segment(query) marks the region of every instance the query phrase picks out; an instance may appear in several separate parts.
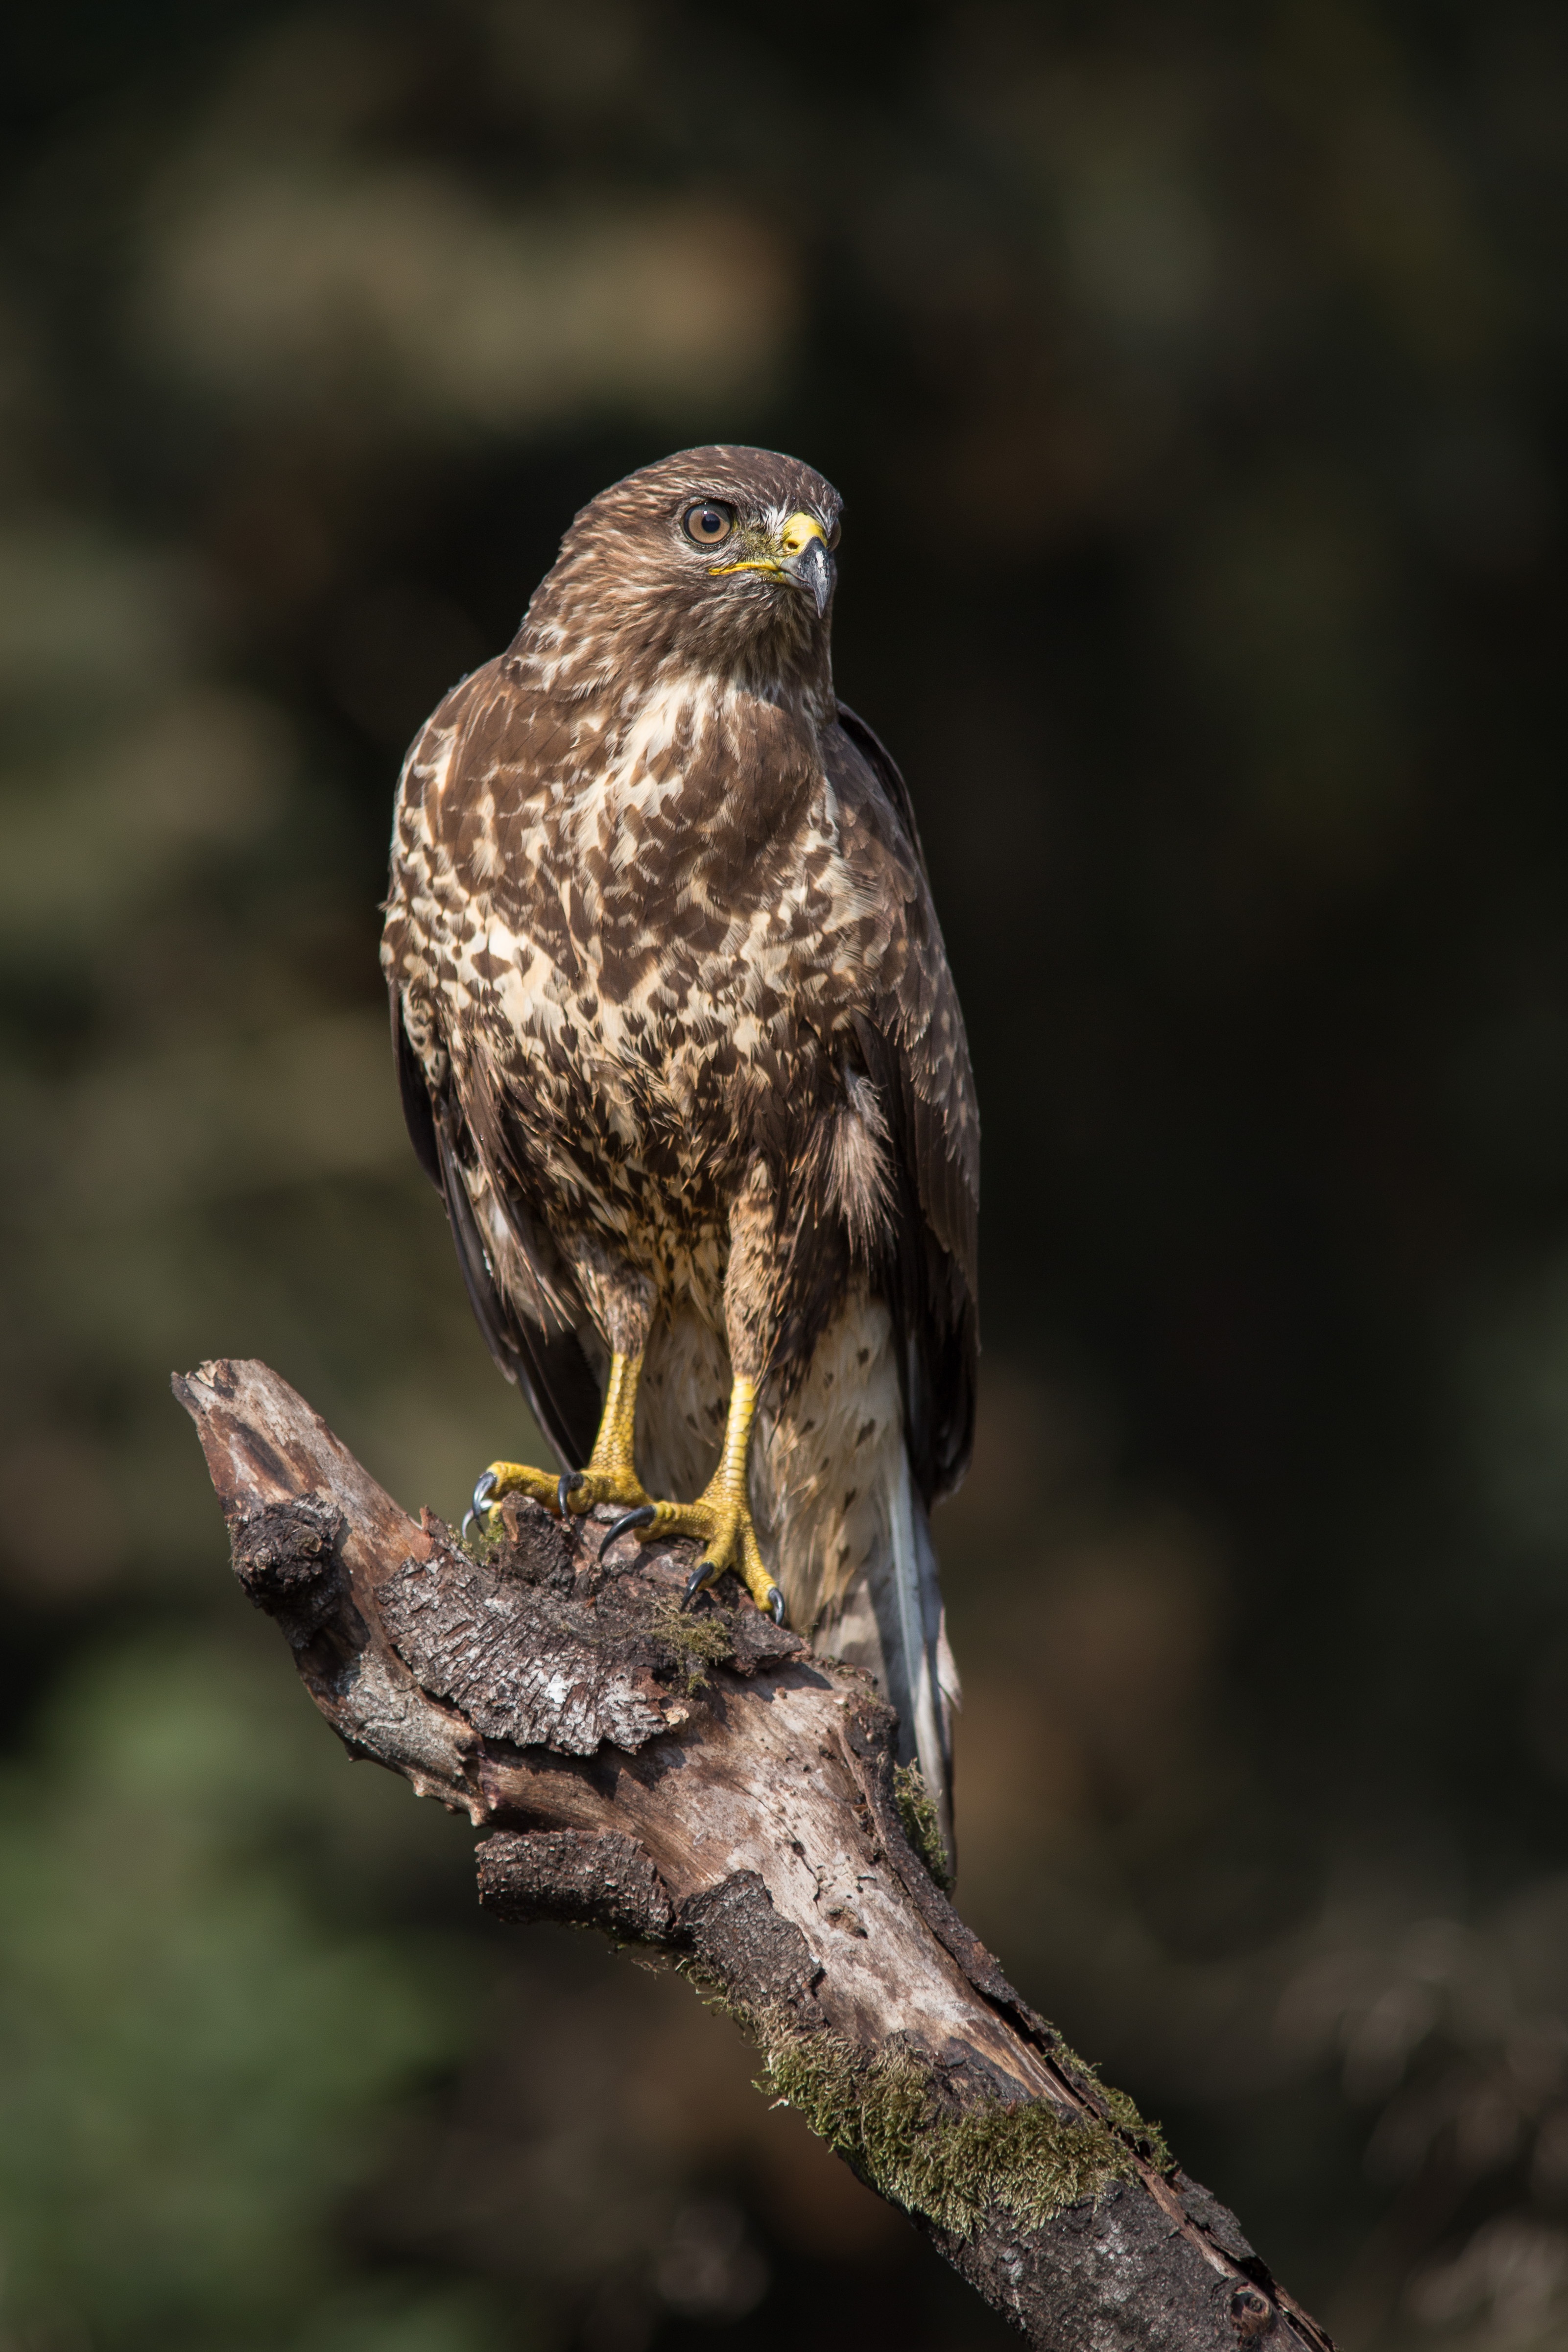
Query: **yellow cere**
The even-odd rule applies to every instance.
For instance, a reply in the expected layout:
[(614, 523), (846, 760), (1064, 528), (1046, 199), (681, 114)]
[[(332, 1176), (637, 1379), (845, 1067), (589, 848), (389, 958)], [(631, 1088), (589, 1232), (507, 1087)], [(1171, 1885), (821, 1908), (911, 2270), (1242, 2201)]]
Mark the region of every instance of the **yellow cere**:
[[(826, 541), (826, 534), (823, 525), (816, 518), (803, 511), (798, 511), (788, 518), (780, 533), (777, 544), (784, 557), (793, 557), (800, 552), (813, 537)], [(710, 577), (749, 570), (778, 572), (782, 567), (776, 558), (765, 557), (760, 559), (743, 560), (710, 567)]]
[(792, 557), (799, 553), (813, 537), (826, 541), (826, 534), (822, 523), (812, 515), (797, 511), (789, 518), (783, 529), (780, 542), (785, 554)]

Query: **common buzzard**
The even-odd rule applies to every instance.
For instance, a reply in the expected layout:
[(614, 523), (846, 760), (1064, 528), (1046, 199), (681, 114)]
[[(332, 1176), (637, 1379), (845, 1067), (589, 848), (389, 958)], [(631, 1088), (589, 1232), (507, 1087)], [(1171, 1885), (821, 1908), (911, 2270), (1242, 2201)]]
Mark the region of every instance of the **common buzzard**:
[(452, 690), (409, 752), (400, 784), (384, 948), (405, 1108), (416, 1152), (443, 1195), (472, 1305), (499, 1367), (523, 1388), (564, 1472), (497, 1462), (479, 1480), (476, 1510), (517, 1489), (563, 1511), (620, 1506), (616, 1528), (697, 1536), (705, 1547), (691, 1591), (734, 1569), (758, 1603), (878, 1676), (946, 1824), (950, 1709), (956, 1696), (927, 1514), (965, 1470), (973, 1426), (978, 1126), (965, 1037), (906, 784), (874, 732), (835, 697), (828, 646), (842, 501), (822, 476), (782, 455), (717, 446), (675, 455), (602, 492), (575, 519), (510, 647)]

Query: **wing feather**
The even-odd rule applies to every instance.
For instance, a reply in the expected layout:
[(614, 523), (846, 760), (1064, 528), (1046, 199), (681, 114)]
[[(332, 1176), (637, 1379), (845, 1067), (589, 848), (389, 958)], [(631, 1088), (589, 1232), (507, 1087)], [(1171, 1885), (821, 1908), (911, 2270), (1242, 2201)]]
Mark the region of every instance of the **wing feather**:
[[(573, 1328), (550, 1331), (518, 1309), (497, 1279), (462, 1170), (458, 1124), (449, 1100), (434, 1098), (403, 1019), (398, 991), (393, 990), (392, 1003), (398, 1070), (405, 1119), (416, 1155), (443, 1198), (468, 1297), (492, 1358), (504, 1377), (523, 1388), (535, 1419), (563, 1467), (579, 1467), (591, 1454), (600, 1413), (600, 1390), (576, 1332)], [(527, 1255), (529, 1244), (513, 1221), (513, 1240)], [(542, 1287), (547, 1285), (554, 1269), (534, 1268)]]
[[(600, 1410), (599, 1386), (572, 1318), (577, 1301), (547, 1252), (538, 1204), (488, 1071), (475, 1063), (464, 1088), (426, 966), (428, 948), (413, 920), (405, 878), (400, 873), (405, 814), (417, 808), (422, 781), (468, 772), (484, 777), (516, 755), (520, 713), (503, 657), (485, 665), (454, 688), (422, 730), (408, 755), (399, 798), (399, 828), (383, 957), (390, 989), (395, 1046), (405, 1122), (419, 1162), (443, 1196), (468, 1296), (489, 1351), (505, 1378), (522, 1386), (540, 1427), (565, 1466), (578, 1467), (591, 1454)], [(411, 985), (419, 998), (418, 1045), (406, 1017)], [(487, 1235), (481, 1208), (497, 1223), (497, 1232)]]
[(977, 1285), (978, 1117), (964, 1029), (932, 899), (925, 860), (907, 784), (885, 747), (866, 723), (840, 704), (841, 757), (829, 746), (829, 774), (865, 824), (864, 857), (881, 866), (874, 884), (884, 900), (891, 891), (901, 899), (901, 949), (890, 947), (879, 996), (854, 1022), (867, 1075), (877, 1087), (888, 1118), (896, 1190), (888, 1286), (899, 1349), (911, 1469), (927, 1507), (959, 1484), (972, 1452), (978, 1349)]

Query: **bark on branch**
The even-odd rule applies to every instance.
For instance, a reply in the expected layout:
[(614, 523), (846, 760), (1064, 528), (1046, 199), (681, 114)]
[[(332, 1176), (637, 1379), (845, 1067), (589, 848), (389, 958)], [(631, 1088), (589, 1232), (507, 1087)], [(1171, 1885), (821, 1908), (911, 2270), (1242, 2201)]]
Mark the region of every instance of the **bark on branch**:
[(728, 2007), (759, 2046), (765, 2078), (881, 2195), (899, 2204), (984, 2299), (1052, 2352), (1328, 2351), (1329, 2338), (1273, 2279), (1228, 2212), (1181, 2171), (1125, 2097), (1104, 2087), (1012, 1987), (952, 1909), (921, 1857), (919, 1802), (894, 1778), (889, 1712), (868, 1680), (721, 1594), (678, 1613), (691, 1547), (645, 1549), (630, 1536), (600, 1559), (603, 1527), (509, 1501), (504, 1538), (472, 1556), (428, 1512), (410, 1520), (284, 1381), (258, 1363), (216, 1361), (174, 1385), (196, 1424), (230, 1533), (236, 1570), (254, 1601), (276, 1619), (312, 1698), (351, 1750), (386, 1764), (487, 1832), (478, 1850), (480, 1901), (506, 1919), (569, 1921), (669, 1954)]

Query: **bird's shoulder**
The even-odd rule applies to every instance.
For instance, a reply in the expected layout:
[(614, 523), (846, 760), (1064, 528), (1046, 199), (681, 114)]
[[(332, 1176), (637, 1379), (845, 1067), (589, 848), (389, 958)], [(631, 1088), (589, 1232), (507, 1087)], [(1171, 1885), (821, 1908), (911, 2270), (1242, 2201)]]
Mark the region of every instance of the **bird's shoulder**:
[(924, 1213), (940, 1240), (973, 1280), (979, 1177), (979, 1121), (967, 1040), (909, 789), (891, 754), (868, 723), (840, 703), (836, 725), (824, 734), (824, 766), (844, 813), (841, 832), (845, 854), (866, 887), (898, 919), (878, 965), (875, 993), (863, 1016), (876, 1035), (864, 1041), (884, 1083), (893, 1083), (901, 1099), (904, 1139)]
[(840, 802), (860, 817), (879, 846), (911, 866), (929, 889), (929, 882), (923, 848), (909, 788), (892, 755), (871, 727), (841, 700), (822, 739), (824, 770)]
[(523, 673), (512, 654), (502, 654), (465, 677), (444, 698), (416, 735), (405, 760), (398, 790), (399, 822), (420, 815), (432, 832), (443, 835), (461, 831), (463, 811), (482, 797), (491, 816), (531, 797), (550, 772), (549, 753), (560, 738), (562, 721), (544, 693)]

